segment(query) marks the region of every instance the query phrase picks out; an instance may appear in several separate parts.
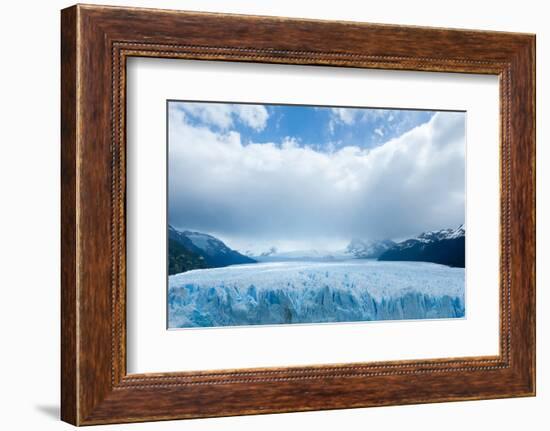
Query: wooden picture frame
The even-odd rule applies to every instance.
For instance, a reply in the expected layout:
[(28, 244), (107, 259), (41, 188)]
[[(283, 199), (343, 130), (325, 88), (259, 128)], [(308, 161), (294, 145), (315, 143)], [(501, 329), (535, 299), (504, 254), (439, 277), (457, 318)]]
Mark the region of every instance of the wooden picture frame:
[[(527, 396), (535, 395), (535, 35), (264, 17), (79, 5), (62, 10), (61, 43), (62, 235), (61, 418), (68, 423), (82, 425), (330, 409)], [(454, 72), (498, 75), (500, 79), (501, 186), (500, 207), (500, 352), (498, 356), (257, 369), (128, 375), (126, 371), (125, 196), (125, 124), (126, 59), (132, 56), (350, 67), (399, 70)]]

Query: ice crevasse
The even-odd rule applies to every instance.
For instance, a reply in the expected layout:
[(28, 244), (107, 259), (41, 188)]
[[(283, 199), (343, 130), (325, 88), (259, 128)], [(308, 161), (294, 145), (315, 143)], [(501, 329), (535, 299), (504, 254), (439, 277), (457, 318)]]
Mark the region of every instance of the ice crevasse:
[(422, 262), (381, 262), (372, 260), (355, 260), (342, 262), (285, 262), (238, 265), (221, 268), (195, 270), (170, 276), (168, 291), (168, 327), (173, 328), (280, 324), (344, 322), (414, 319), (459, 318), (465, 315), (464, 281), (464, 269)]

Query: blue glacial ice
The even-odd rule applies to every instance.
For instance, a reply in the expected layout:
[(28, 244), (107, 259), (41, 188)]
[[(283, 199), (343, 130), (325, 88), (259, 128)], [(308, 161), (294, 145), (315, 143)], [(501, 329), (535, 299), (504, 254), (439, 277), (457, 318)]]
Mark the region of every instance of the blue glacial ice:
[(221, 268), (194, 270), (170, 276), (168, 291), (168, 328), (207, 327), (278, 324), (345, 322), (414, 319), (460, 318), (465, 316), (465, 292), (464, 269), (423, 262), (388, 262), (356, 259), (347, 261), (327, 262), (277, 262), (237, 265)]

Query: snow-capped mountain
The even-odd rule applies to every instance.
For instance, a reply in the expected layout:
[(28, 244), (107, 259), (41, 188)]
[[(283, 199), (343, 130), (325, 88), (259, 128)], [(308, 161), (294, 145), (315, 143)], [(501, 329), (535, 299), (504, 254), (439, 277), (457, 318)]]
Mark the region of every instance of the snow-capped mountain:
[(256, 253), (246, 252), (245, 254), (260, 262), (293, 261), (304, 261), (308, 260), (315, 261), (328, 261), (372, 258), (376, 258), (389, 249), (397, 244), (390, 240), (369, 240), (353, 239), (345, 249), (335, 250), (322, 250), (316, 249), (283, 251), (279, 251), (276, 247), (272, 247), (265, 251)]
[(258, 255), (251, 256), (256, 260), (262, 262), (272, 262), (295, 261), (304, 261), (308, 260), (315, 261), (328, 261), (348, 259), (351, 258), (342, 251), (336, 251), (318, 250), (314, 249), (306, 250), (278, 251), (274, 246), (267, 251), (263, 252)]
[(168, 231), (169, 247), (169, 275), (194, 269), (222, 267), (235, 264), (254, 263), (255, 260), (227, 247), (222, 241), (210, 235), (203, 233), (191, 231), (180, 231), (169, 225)]
[[(270, 249), (259, 253), (258, 254), (256, 257), (263, 257), (265, 258), (271, 256), (277, 255), (278, 251), (279, 250), (275, 247), (270, 247)], [(254, 257), (254, 253), (250, 251), (251, 252), (246, 252), (245, 254), (251, 257)]]
[(376, 258), (386, 251), (390, 249), (396, 245), (396, 243), (390, 240), (384, 240), (380, 241), (374, 240), (369, 240), (353, 239), (346, 248), (345, 253), (355, 258)]
[(463, 224), (454, 229), (450, 228), (433, 231), (424, 232), (417, 237), (416, 240), (427, 243), (444, 240), (452, 239), (456, 239), (465, 236), (465, 228)]
[(457, 267), (465, 267), (465, 226), (461, 225), (454, 229), (451, 228), (425, 232), (414, 238), (408, 239), (399, 243), (379, 256), (379, 260), (394, 261), (421, 261), (437, 263)]

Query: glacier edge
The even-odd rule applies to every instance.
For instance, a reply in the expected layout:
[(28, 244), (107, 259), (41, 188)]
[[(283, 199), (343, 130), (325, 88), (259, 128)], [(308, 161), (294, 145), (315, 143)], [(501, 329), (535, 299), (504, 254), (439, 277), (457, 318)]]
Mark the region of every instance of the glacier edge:
[(461, 318), (465, 316), (464, 270), (435, 264), (415, 262), (394, 262), (360, 261), (331, 263), (321, 262), (297, 262), (238, 265), (222, 268), (191, 271), (169, 277), (168, 306), (168, 328), (209, 327), (255, 325), (373, 321), (417, 319)]

